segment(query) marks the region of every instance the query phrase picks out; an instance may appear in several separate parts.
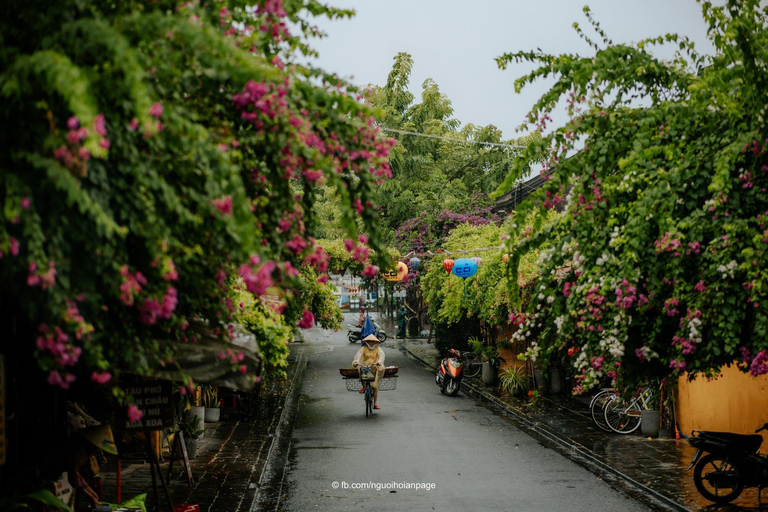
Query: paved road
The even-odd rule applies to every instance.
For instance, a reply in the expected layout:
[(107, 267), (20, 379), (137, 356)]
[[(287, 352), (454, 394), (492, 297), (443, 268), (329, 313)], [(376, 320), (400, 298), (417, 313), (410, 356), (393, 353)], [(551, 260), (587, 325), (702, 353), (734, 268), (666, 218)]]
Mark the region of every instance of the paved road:
[[(402, 354), (391, 340), (384, 344), (387, 364), (401, 367), (396, 391), (380, 392), (381, 410), (365, 418), (363, 397), (346, 389), (337, 369), (349, 365), (359, 345), (347, 342), (345, 334), (313, 329), (306, 333), (306, 342), (302, 348), (308, 360), (293, 438), (284, 495), (277, 508), (291, 511), (320, 510), (346, 511), (377, 508), (381, 510), (495, 510), (533, 511), (608, 510), (636, 511), (648, 509), (614, 490), (591, 473), (542, 445), (481, 404), (461, 393), (455, 398), (440, 394), (432, 373)], [(434, 490), (418, 490), (402, 488), (352, 489), (353, 484), (371, 483), (383, 486), (393, 483), (434, 484)]]

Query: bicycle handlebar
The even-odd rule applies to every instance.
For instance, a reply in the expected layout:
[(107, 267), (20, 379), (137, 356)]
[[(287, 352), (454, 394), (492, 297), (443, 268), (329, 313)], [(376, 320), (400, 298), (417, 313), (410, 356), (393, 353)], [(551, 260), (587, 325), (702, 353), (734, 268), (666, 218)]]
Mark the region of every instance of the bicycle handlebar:
[(765, 423), (764, 425), (756, 430), (755, 433), (758, 433), (764, 430), (767, 430), (768, 428), (768, 423)]

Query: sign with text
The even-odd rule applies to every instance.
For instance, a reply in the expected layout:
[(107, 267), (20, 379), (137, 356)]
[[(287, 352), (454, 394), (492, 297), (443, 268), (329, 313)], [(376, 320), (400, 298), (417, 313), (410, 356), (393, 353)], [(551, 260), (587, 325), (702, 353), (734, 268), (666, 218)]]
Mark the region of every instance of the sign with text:
[(142, 413), (142, 417), (137, 421), (130, 421), (127, 406), (119, 408), (116, 416), (116, 428), (123, 430), (140, 431), (160, 430), (164, 428), (169, 428), (173, 426), (174, 412), (172, 398), (172, 386), (170, 381), (150, 381), (126, 382), (123, 387), (127, 394), (133, 397), (133, 403)]

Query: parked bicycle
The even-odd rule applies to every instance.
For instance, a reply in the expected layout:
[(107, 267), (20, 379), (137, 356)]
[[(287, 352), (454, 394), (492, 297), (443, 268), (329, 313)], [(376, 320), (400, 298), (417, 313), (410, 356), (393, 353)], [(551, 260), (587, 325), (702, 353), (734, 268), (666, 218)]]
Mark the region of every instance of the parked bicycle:
[(653, 398), (653, 391), (649, 388), (642, 389), (638, 396), (628, 402), (621, 397), (616, 389), (610, 388), (604, 388), (593, 396), (590, 405), (591, 416), (595, 424), (604, 431), (622, 434), (629, 434), (636, 431), (640, 427), (641, 419), (641, 411), (650, 409), (649, 405)]
[(604, 408), (604, 420), (611, 430), (620, 434), (629, 434), (636, 431), (641, 425), (641, 410), (650, 410), (650, 404), (654, 394), (651, 388), (646, 388), (641, 391), (639, 395), (632, 400), (628, 402), (618, 395), (615, 396), (606, 402)]

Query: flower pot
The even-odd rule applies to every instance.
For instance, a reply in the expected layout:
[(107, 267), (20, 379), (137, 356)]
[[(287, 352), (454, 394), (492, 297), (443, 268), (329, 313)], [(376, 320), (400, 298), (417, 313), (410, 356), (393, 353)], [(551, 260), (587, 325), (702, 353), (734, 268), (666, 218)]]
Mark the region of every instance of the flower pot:
[(550, 392), (553, 394), (559, 394), (563, 393), (564, 389), (564, 384), (562, 371), (558, 368), (550, 368)]
[(205, 420), (205, 406), (195, 406), (185, 412), (185, 415), (189, 416), (193, 416), (199, 419), (197, 424), (198, 428), (203, 428)]
[(641, 413), (641, 428), (642, 434), (646, 437), (650, 437), (655, 438), (659, 436), (660, 411), (648, 410), (643, 410)]
[(206, 423), (217, 423), (220, 419), (220, 414), (221, 410), (219, 407), (211, 408), (206, 407), (205, 412), (204, 419)]
[(541, 393), (547, 392), (548, 388), (548, 384), (545, 379), (543, 371), (540, 369), (534, 369), (534, 380), (535, 388)]
[(487, 386), (491, 386), (495, 385), (497, 380), (498, 374), (498, 368), (494, 366), (487, 362), (482, 363), (482, 379), (483, 383)]
[(195, 439), (185, 438), (184, 441), (186, 448), (189, 461), (196, 457), (198, 444), (199, 441), (196, 437)]

